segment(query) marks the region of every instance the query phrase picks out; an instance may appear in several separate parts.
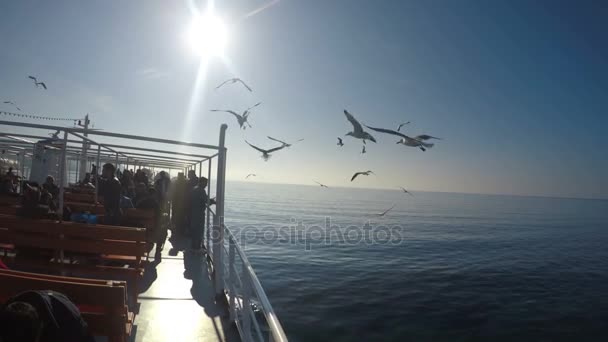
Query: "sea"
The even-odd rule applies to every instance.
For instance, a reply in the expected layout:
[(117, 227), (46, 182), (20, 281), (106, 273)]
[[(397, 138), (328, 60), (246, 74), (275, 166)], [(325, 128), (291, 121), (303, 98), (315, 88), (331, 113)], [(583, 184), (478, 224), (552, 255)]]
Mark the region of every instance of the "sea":
[[(449, 193), (414, 192), (412, 196), (397, 190), (338, 188), (323, 188), (316, 186), (229, 182), (226, 189), (226, 224), (240, 241), (291, 341), (608, 341), (608, 200), (598, 200)], [(384, 216), (377, 215), (390, 209)]]

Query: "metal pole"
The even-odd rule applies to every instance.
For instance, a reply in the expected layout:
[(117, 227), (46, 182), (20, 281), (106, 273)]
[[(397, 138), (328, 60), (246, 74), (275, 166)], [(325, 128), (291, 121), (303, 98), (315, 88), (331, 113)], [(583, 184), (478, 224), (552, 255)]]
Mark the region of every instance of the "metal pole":
[(99, 181), (99, 175), (98, 177), (100, 166), (100, 161), (101, 145), (98, 145), (97, 158), (97, 162), (95, 178), (96, 183), (95, 186), (95, 203), (99, 202), (98, 201), (98, 195), (100, 182)]
[(225, 147), (225, 133), (227, 128), (227, 124), (222, 124), (220, 130), (219, 147), (217, 173), (216, 198), (216, 214), (214, 218), (213, 251), (213, 259), (215, 278), (215, 287), (216, 297), (224, 297), (224, 274), (223, 255), (222, 251), (224, 239), (224, 201), (225, 179), (225, 173), (226, 157), (227, 151)]
[(63, 218), (64, 194), (64, 187), (66, 168), (66, 157), (67, 143), (68, 133), (66, 130), (64, 133), (63, 144), (61, 152), (60, 163), (59, 172), (60, 170), (59, 181), (59, 205), (58, 212), (60, 220), (64, 219)]
[(229, 309), (230, 321), (234, 323), (236, 316), (236, 307), (235, 302), (236, 298), (235, 287), (236, 280), (235, 271), (235, 260), (236, 248), (235, 243), (232, 236), (229, 239), (229, 296), (230, 294), (229, 301)]
[(212, 159), (208, 159), (208, 180), (207, 189), (208, 199), (206, 213), (206, 230), (205, 228), (206, 236), (206, 241), (207, 251), (209, 252), (211, 247), (210, 230), (210, 199), (211, 193), (210, 195), (211, 183), (211, 177)]
[[(86, 169), (86, 165), (87, 159), (86, 161), (87, 148), (88, 142), (87, 141), (83, 139), (82, 153), (82, 157), (80, 161), (80, 172), (79, 176), (80, 180), (83, 180), (85, 176), (87, 168)], [(88, 127), (90, 122), (89, 120), (89, 116), (90, 115), (86, 114), (85, 118), (83, 135), (86, 137), (88, 136)]]

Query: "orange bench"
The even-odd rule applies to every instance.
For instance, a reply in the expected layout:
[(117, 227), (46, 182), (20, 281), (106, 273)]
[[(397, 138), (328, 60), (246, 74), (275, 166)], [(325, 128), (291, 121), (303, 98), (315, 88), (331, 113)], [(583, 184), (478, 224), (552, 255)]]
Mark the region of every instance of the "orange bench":
[(125, 282), (65, 277), (7, 270), (0, 270), (0, 304), (16, 295), (27, 290), (52, 290), (64, 294), (80, 309), (83, 319), (87, 322), (90, 333), (97, 336), (107, 336), (111, 342), (126, 342), (131, 334), (135, 315), (128, 309), (126, 294), (126, 286)]
[[(131, 286), (133, 298), (137, 298), (139, 283), (143, 275), (144, 264), (147, 260), (146, 233), (145, 229), (129, 227), (85, 224), (79, 223), (29, 219), (6, 215), (0, 215), (0, 249), (9, 245), (15, 255), (10, 261), (14, 266), (43, 271), (52, 270), (65, 274), (78, 275), (106, 279), (123, 279), (128, 281)], [(20, 254), (20, 248), (26, 251)]]

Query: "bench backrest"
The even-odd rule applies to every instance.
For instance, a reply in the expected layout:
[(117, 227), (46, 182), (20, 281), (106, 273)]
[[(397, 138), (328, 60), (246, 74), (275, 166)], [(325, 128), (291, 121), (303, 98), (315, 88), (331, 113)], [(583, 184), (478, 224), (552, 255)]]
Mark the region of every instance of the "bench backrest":
[(42, 248), (72, 252), (98, 254), (108, 254), (130, 256), (136, 257), (138, 262), (146, 255), (146, 230), (142, 228), (86, 224), (71, 222), (63, 222), (48, 220), (27, 219), (8, 215), (0, 215), (0, 243), (8, 243), (23, 247)]
[(100, 215), (105, 213), (105, 209), (103, 205), (83, 202), (65, 202), (63, 207), (69, 207), (73, 213), (77, 213), (88, 212), (93, 214)]
[(126, 283), (118, 281), (107, 281), (44, 275), (39, 274), (6, 270), (0, 270), (0, 302), (4, 302), (11, 297), (28, 290), (52, 290), (66, 295), (80, 310), (84, 320), (88, 323), (90, 332), (95, 335), (112, 336), (123, 335), (125, 331), (125, 325), (128, 315), (126, 292)]
[(0, 206), (13, 206), (19, 204), (21, 200), (21, 198), (20, 196), (16, 196), (0, 195)]
[[(64, 201), (67, 202), (74, 202), (91, 203), (95, 203), (95, 197), (94, 193), (83, 193), (69, 192), (65, 192), (64, 195)], [(98, 202), (103, 203), (103, 197), (99, 195), (98, 196)]]

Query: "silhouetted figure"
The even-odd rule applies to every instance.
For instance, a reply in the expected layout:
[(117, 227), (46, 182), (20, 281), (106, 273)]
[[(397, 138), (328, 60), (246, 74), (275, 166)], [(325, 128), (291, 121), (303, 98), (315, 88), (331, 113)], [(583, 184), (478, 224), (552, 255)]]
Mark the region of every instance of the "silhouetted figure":
[(99, 193), (103, 196), (105, 212), (105, 224), (113, 225), (117, 225), (120, 223), (120, 219), (122, 212), (120, 207), (121, 191), (121, 183), (115, 176), (115, 169), (114, 165), (110, 163), (103, 164), (102, 173), (102, 180), (99, 185)]
[(186, 214), (185, 205), (185, 194), (188, 194), (187, 188), (187, 184), (183, 173), (180, 172), (176, 180), (173, 184), (172, 193), (171, 200), (172, 198), (172, 209), (171, 218), (173, 225), (173, 235), (181, 237), (185, 235), (187, 226)]
[(205, 221), (205, 214), (207, 206), (208, 196), (206, 192), (206, 188), (208, 181), (206, 177), (200, 177), (199, 184), (192, 189), (190, 193), (190, 225), (189, 227), (191, 239), (191, 248), (196, 250), (201, 249), (204, 235)]
[(87, 323), (83, 320), (80, 311), (64, 294), (48, 290), (44, 291), (30, 291), (24, 292), (8, 300), (0, 310), (0, 341), (7, 342), (53, 342), (57, 341), (70, 342), (93, 342), (94, 338), (89, 334)]

